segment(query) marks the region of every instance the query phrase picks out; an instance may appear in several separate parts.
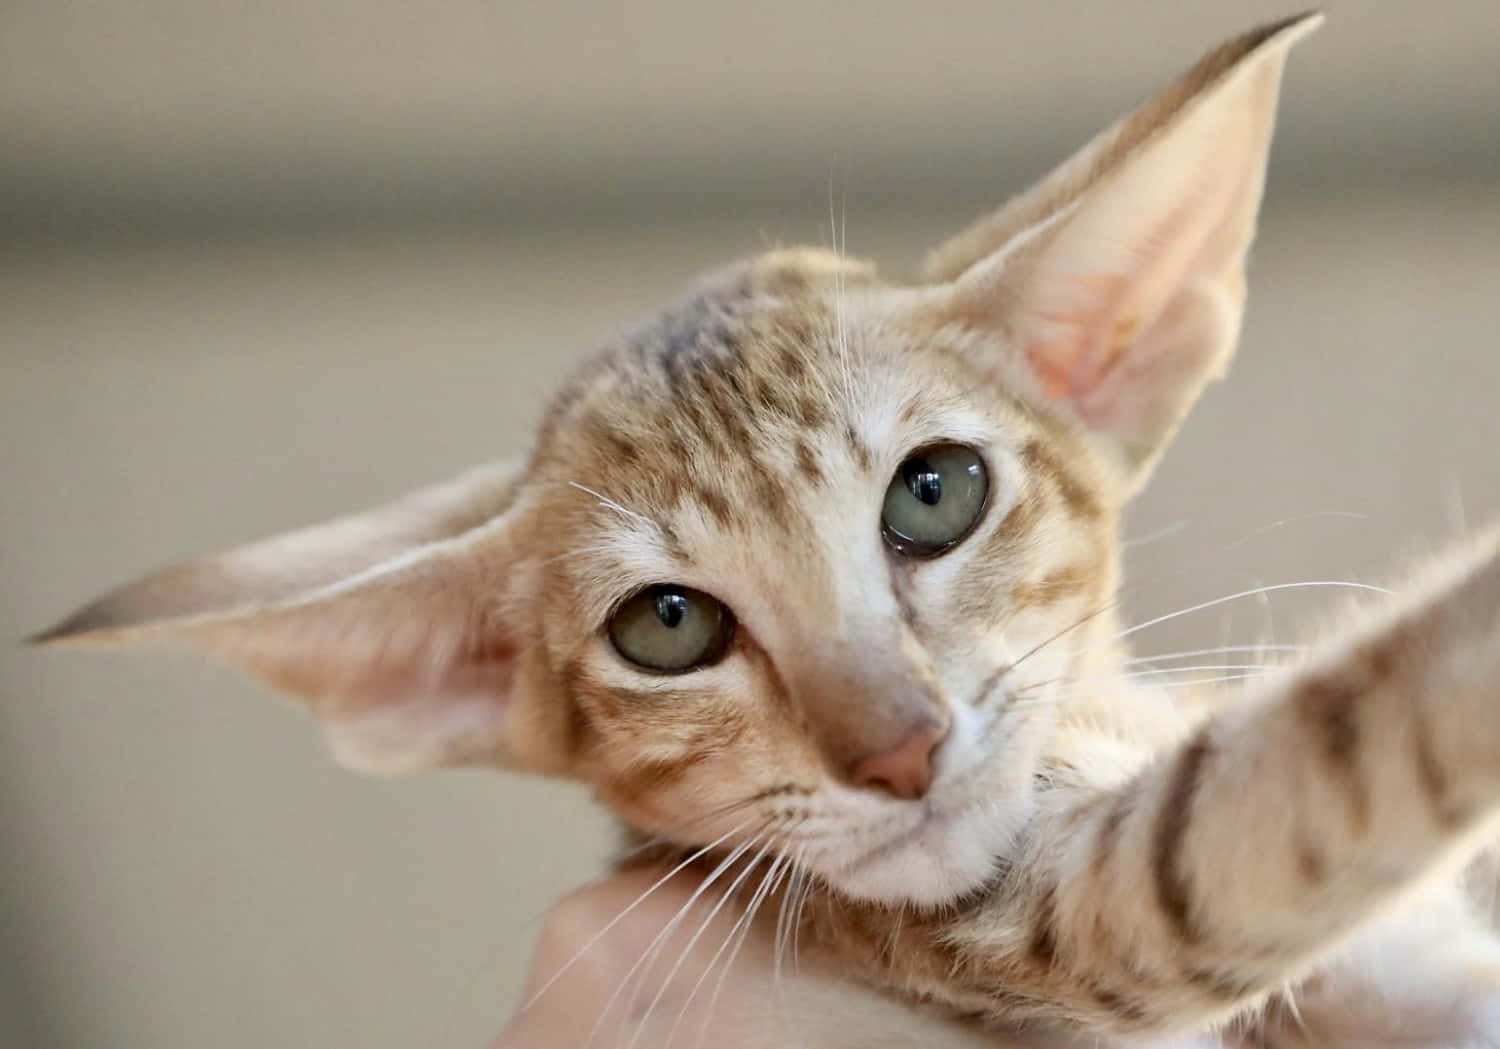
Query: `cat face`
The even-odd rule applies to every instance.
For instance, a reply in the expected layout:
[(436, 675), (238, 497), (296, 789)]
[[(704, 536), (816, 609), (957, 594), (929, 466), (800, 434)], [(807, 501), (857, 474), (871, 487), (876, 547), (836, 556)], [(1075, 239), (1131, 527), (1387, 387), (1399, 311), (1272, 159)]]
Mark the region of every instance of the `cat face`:
[(378, 772), (485, 762), (583, 779), (632, 826), (680, 845), (763, 850), (789, 857), (846, 895), (889, 902), (942, 903), (981, 887), (1023, 823), (1056, 726), (1047, 688), (1110, 668), (1109, 607), (1117, 576), (1116, 520), (1205, 382), (1224, 367), (1236, 342), (1250, 245), (1285, 50), (1317, 22), (1296, 20), (1252, 32), (1213, 51), (1161, 96), (1106, 131), (1035, 187), (932, 253), (918, 282), (882, 284), (870, 266), (817, 250), (779, 251), (733, 266), (587, 361), (558, 395), (522, 461), (480, 469), (375, 510), (173, 567), (103, 597), (40, 637), (40, 641), (188, 639), (306, 699), (344, 762)]
[(1114, 584), (1116, 490), (1065, 421), (1018, 398), (961, 331), (944, 332), (921, 294), (882, 287), (868, 270), (821, 251), (775, 253), (729, 270), (589, 363), (561, 395), (521, 482), (538, 490), (536, 604), (549, 673), (563, 680), (554, 701), (567, 705), (573, 761), (604, 799), (641, 829), (662, 834), (695, 819), (691, 840), (709, 840), (738, 827), (765, 837), (847, 891), (882, 899), (942, 900), (973, 887), (1004, 849), (1033, 774), (1043, 711), (1023, 715), (1006, 700), (1062, 671), (1063, 645), (1004, 673), (1020, 656), (1106, 602)]

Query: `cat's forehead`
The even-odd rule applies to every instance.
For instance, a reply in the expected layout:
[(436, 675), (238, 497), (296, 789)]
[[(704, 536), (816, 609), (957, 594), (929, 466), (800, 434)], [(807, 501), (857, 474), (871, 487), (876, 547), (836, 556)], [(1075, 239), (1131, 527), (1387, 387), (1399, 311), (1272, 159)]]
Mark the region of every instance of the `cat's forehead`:
[[(826, 395), (822, 374), (827, 369), (823, 351), (837, 333), (839, 296), (849, 289), (873, 284), (871, 268), (815, 250), (777, 252), (741, 262), (700, 281), (687, 295), (612, 340), (575, 372), (559, 393), (543, 427), (543, 444), (558, 432), (583, 425), (670, 426), (679, 419), (689, 424), (700, 400), (738, 396), (738, 416), (759, 416), (769, 411), (813, 428), (824, 424), (826, 396), (790, 406), (781, 405), (779, 395), (792, 389)], [(798, 409), (801, 415), (790, 415), (783, 407)]]
[[(952, 440), (980, 447), (1000, 434), (1021, 442), (1033, 425), (987, 377), (946, 348), (938, 334), (904, 322), (891, 307), (905, 292), (877, 283), (871, 267), (819, 251), (776, 252), (724, 271), (697, 286), (688, 297), (612, 342), (576, 372), (551, 409), (536, 446), (533, 473), (547, 495), (554, 561), (590, 595), (623, 594), (661, 577), (699, 586), (717, 585), (725, 571), (745, 582), (783, 580), (792, 569), (812, 592), (843, 557), (878, 564), (878, 507), (887, 482), (904, 458), (922, 444)], [(851, 530), (851, 522), (866, 518), (872, 527)], [(865, 545), (851, 549), (851, 534)]]
[[(631, 475), (658, 473), (662, 479), (736, 466), (749, 445), (782, 444), (794, 434), (807, 440), (834, 423), (836, 402), (827, 385), (823, 352), (836, 319), (830, 312), (825, 284), (832, 264), (810, 254), (781, 254), (736, 265), (701, 282), (685, 297), (611, 341), (575, 372), (556, 398), (541, 431), (537, 452), (541, 460), (559, 459), (576, 468), (591, 460)], [(851, 267), (849, 281), (870, 279)]]
[(814, 486), (845, 461), (870, 469), (877, 448), (943, 393), (951, 405), (957, 388), (975, 388), (973, 374), (952, 375), (962, 360), (935, 361), (914, 331), (881, 330), (881, 305), (899, 292), (880, 286), (870, 265), (813, 248), (774, 252), (740, 263), (700, 283), (687, 297), (612, 341), (575, 373), (556, 398), (541, 429), (537, 449), (537, 464), (598, 471), (598, 479), (657, 489), (670, 503), (686, 489), (727, 524), (735, 501), (713, 481), (739, 486), (774, 512), (787, 499), (776, 490), (789, 472)]

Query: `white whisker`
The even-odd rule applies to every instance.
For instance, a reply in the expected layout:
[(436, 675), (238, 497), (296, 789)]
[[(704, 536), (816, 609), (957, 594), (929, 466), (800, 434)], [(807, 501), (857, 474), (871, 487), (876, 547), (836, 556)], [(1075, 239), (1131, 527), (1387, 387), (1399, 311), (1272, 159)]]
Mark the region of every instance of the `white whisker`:
[(1281, 998), (1300, 1032), (1305, 1036), (1311, 1033), (1305, 1022), (1296, 999), (1296, 993), (1299, 988), (1289, 982), (1282, 987)]
[(696, 944), (726, 904), (738, 891), (742, 883), (759, 864), (776, 839), (777, 835), (771, 835), (741, 872), (735, 877), (683, 948), (677, 960), (663, 979), (657, 991), (638, 1024), (635, 1032), (626, 1048), (633, 1049), (646, 1027), (652, 1014)]
[(659, 532), (663, 531), (657, 522), (643, 514), (632, 510), (609, 498), (595, 490), (575, 481), (568, 481), (568, 485), (595, 498), (599, 505), (632, 520), (644, 524)]
[(845, 408), (852, 412), (854, 399), (854, 389), (845, 313), (845, 288), (842, 264), (846, 249), (846, 200), (841, 200), (839, 217), (835, 221), (834, 196), (836, 176), (834, 168), (830, 163), (828, 200), (831, 247), (840, 264), (834, 275), (835, 339), (839, 354), (841, 378)]
[[(1024, 685), (1013, 692), (1012, 697), (1025, 698), (1030, 694), (1045, 689), (1049, 695), (1061, 687), (1077, 691), (1084, 687), (1103, 685), (1116, 685), (1122, 682), (1131, 682), (1154, 677), (1168, 677), (1175, 674), (1236, 671), (1253, 672), (1264, 674), (1280, 669), (1277, 665), (1265, 664), (1198, 664), (1156, 668), (1122, 673), (1108, 673), (1076, 677), (1069, 675), (1061, 675)], [(1179, 685), (1183, 682), (1169, 680), (1149, 682), (1151, 687)]]
[(1190, 664), (1146, 669), (1076, 678), (1064, 675), (1034, 683), (1017, 690), (1017, 694), (1055, 683), (1073, 683), (1105, 681), (1130, 681), (1138, 679), (1193, 672), (1218, 671), (1268, 671), (1277, 669), (1275, 665), (1260, 663)]
[(1128, 550), (1160, 541), (1178, 534), (1187, 528), (1191, 523), (1187, 518), (1157, 529), (1142, 536), (1126, 539), (1119, 545), (1121, 550)]
[[(811, 870), (805, 870), (806, 875), (803, 881), (803, 889), (796, 906), (792, 935), (792, 945), (793, 969), (794, 973), (800, 972), (800, 932), (803, 914), (814, 885), (814, 876)], [(796, 861), (800, 866), (805, 855), (806, 845), (799, 847)]]
[(1386, 595), (1390, 593), (1388, 589), (1374, 585), (1344, 580), (1329, 580), (1325, 581), (1302, 581), (1265, 585), (1241, 591), (1160, 616), (1123, 630), (1110, 640), (1115, 643), (1141, 631), (1175, 619), (1234, 601), (1276, 592), (1300, 589), (1321, 588), (1343, 588)]
[(800, 862), (805, 850), (805, 844), (800, 846), (790, 861), (791, 876), (786, 893), (782, 897), (777, 923), (773, 955), (773, 985), (780, 994), (782, 965), (786, 949), (789, 944), (791, 930), (790, 921), (792, 901), (800, 890), (801, 883), (807, 872), (802, 866)]
[(1121, 665), (1128, 666), (1156, 663), (1170, 660), (1222, 654), (1295, 653), (1305, 652), (1309, 646), (1292, 644), (1262, 644), (1258, 645), (1224, 645), (1145, 656), (1134, 657), (1123, 661)]
[[(716, 963), (728, 948), (752, 911), (749, 904), (746, 909), (736, 920), (715, 952), (710, 958), (687, 995), (677, 1018), (670, 1029), (663, 1043), (663, 1049), (670, 1045), (686, 1015), (691, 1004), (713, 970)], [(746, 873), (755, 870), (764, 856), (759, 854), (748, 867)], [(752, 905), (760, 891), (759, 885), (756, 893), (752, 895)], [(761, 886), (766, 882), (763, 876)], [(766, 876), (771, 872), (767, 869)]]
[[(631, 985), (636, 974), (644, 964), (648, 967), (641, 973), (642, 979), (649, 973), (649, 968), (665, 940), (673, 933), (698, 899), (737, 858), (759, 841), (759, 832), (753, 838), (737, 847), (711, 871), (651, 941), (641, 955), (630, 967), (615, 990), (605, 1003), (585, 1043), (585, 1047), (592, 1045), (616, 1000)], [(638, 983), (631, 1000), (640, 989)]]
[(1277, 520), (1257, 528), (1218, 548), (1216, 553), (1220, 555), (1246, 545), (1255, 539), (1267, 533), (1284, 527), (1290, 524), (1297, 524), (1320, 518), (1338, 518), (1363, 521), (1368, 519), (1368, 515), (1351, 511), (1323, 510), (1304, 513)]
[(743, 925), (736, 942), (725, 962), (708, 1005), (695, 1046), (701, 1049), (709, 1027), (717, 1001), (724, 988), (726, 980), (739, 953), (748, 939), (753, 927), (754, 916), (770, 893), (774, 892), (784, 870), (785, 856), (778, 856), (768, 870), (739, 923)]
[[(1093, 686), (1116, 679), (1101, 678), (1091, 682), (1083, 682), (1080, 687), (1070, 686), (1066, 689), (1057, 690), (1036, 698), (1015, 700), (1006, 706), (1008, 710), (1022, 709), (1076, 698), (1089, 693)], [(1259, 670), (1255, 672), (1210, 676), (1179, 681), (1157, 682), (1150, 687), (1161, 689), (1178, 689), (1191, 686), (1199, 686), (1262, 678), (1273, 672), (1268, 670)]]
[(888, 940), (887, 954), (894, 956), (894, 951), (898, 944), (904, 921), (906, 906), (904, 899), (898, 905), (895, 918)]
[(594, 935), (528, 998), (521, 1010), (522, 1014), (529, 1009), (576, 963), (613, 928), (670, 879), (754, 821), (746, 820), (688, 856), (650, 886)]

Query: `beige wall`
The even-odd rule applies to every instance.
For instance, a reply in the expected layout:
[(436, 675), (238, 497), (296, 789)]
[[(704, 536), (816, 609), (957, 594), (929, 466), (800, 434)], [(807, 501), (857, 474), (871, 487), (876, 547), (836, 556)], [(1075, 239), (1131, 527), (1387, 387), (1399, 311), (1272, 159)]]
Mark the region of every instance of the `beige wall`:
[[(821, 200), (831, 163), (847, 173), (863, 197), (911, 202), (951, 194), (986, 195), (1027, 174), (1220, 36), (1298, 8), (1285, 0), (1104, 0), (1044, 3), (1021, 0), (781, 0), (629, 3), (507, 0), (7, 0), (0, 8), (0, 215), (26, 228), (153, 231), (174, 224), (380, 222), (408, 218), (463, 223), (550, 224), (564, 214), (722, 209), (736, 199)], [(1281, 170), (1303, 182), (1342, 187), (1348, 175), (1389, 184), (1398, 177), (1487, 177), (1494, 169), (1496, 10), (1493, 0), (1344, 0), (1330, 4), (1330, 27), (1293, 64), (1294, 113), (1284, 130)]]
[[(604, 331), (648, 310), (698, 270), (773, 239), (824, 239), (830, 163), (847, 202), (849, 246), (898, 269), (978, 206), (1139, 94), (1206, 43), (1273, 5), (1073, 5), (956, 4), (855, 9), (715, 6), (624, 13), (624, 7), (464, 10), (381, 3), (320, 8), (149, 4), (8, 3), (0, 12), (0, 215), (14, 222), (0, 259), (0, 638), (18, 638), (102, 587), (165, 560), (358, 506), (518, 446), (549, 383)], [(304, 719), (233, 675), (184, 656), (45, 654), (0, 646), (1, 1045), (71, 1047), (476, 1046), (503, 1022), (544, 902), (598, 868), (608, 826), (574, 790), (478, 772), (378, 783), (333, 770)], [(1346, 4), (1294, 59), (1242, 351), (1229, 383), (1210, 392), (1131, 521), (1132, 536), (1181, 529), (1132, 551), (1131, 613), (1143, 616), (1263, 582), (1360, 577), (1500, 510), (1495, 394), (1500, 376), (1500, 148), (1494, 4), (1449, 4), (1419, 23), (1410, 4)], [(1216, 609), (1151, 633), (1146, 648), (1287, 636), (1330, 599), (1281, 597)]]

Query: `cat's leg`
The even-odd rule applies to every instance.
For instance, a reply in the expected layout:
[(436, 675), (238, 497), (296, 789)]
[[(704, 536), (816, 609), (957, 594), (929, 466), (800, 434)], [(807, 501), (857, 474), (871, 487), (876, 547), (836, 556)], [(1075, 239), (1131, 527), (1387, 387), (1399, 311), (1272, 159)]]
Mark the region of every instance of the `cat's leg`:
[(1013, 884), (1007, 919), (963, 936), (959, 946), (975, 977), (992, 982), (998, 1011), (1057, 1018), (1096, 1031), (1191, 1032), (1227, 1020), (1294, 983), (1357, 933), (1475, 854), (1500, 804), (1500, 543), (1494, 534), (1434, 575), (1405, 603), (1237, 709), (1217, 718), (1122, 788), (1081, 802), (1038, 833), (1039, 847)]

